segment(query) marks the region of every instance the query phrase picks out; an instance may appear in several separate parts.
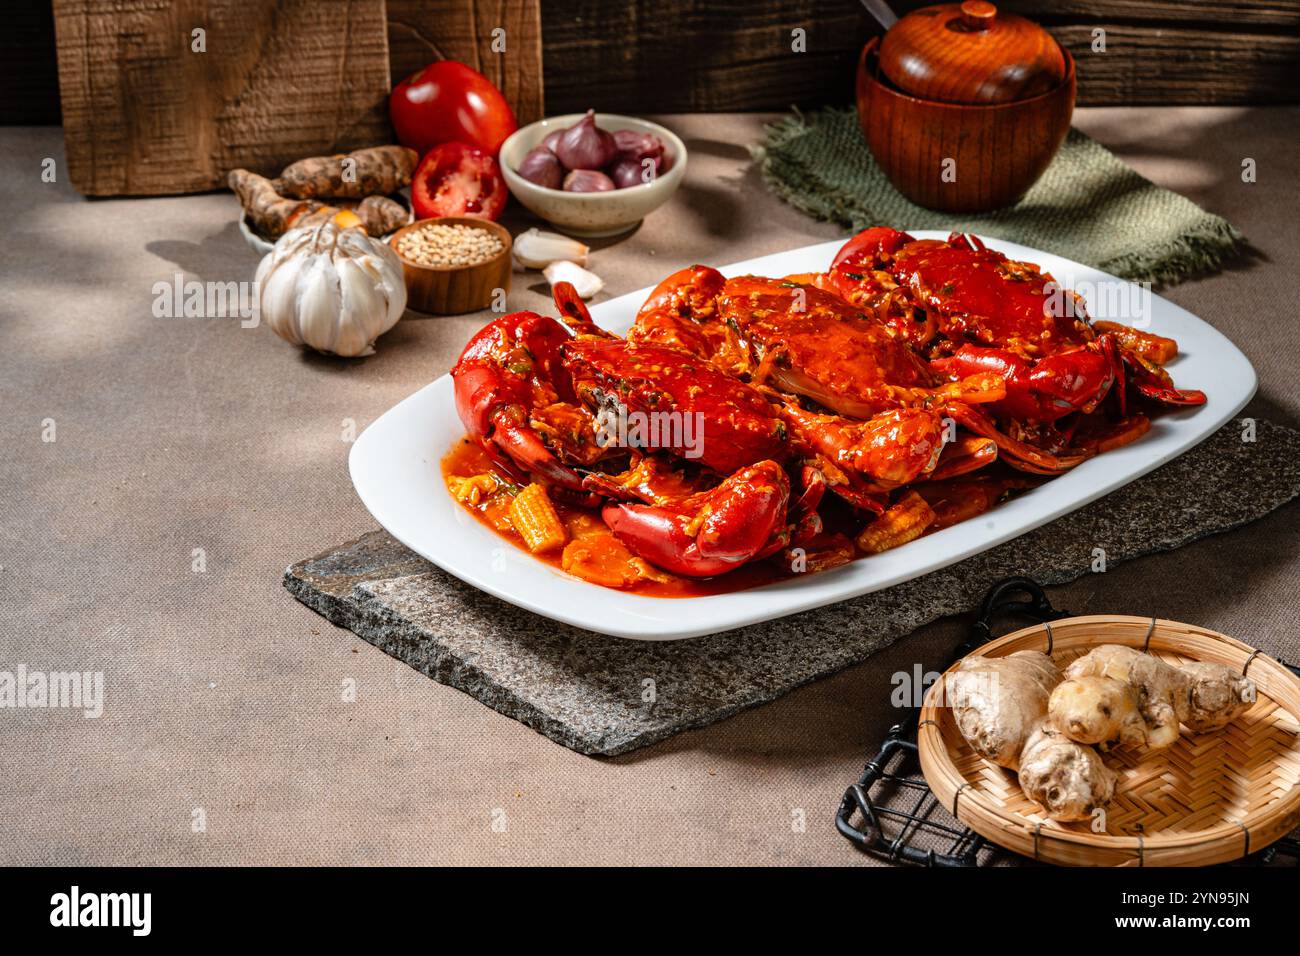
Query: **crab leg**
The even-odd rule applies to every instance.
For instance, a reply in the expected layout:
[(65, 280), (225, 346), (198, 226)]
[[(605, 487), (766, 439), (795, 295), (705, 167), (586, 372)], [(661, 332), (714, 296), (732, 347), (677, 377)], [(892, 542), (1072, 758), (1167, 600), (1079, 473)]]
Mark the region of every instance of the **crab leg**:
[(763, 461), (734, 473), (714, 489), (677, 502), (661, 504), (608, 503), (602, 510), (602, 516), (613, 533), (635, 553), (667, 571), (692, 577), (711, 577), (731, 571), (743, 564), (769, 556), (787, 545), (790, 535), (785, 523), (790, 489), (785, 471), (774, 461)]
[(948, 479), (968, 474), (992, 464), (999, 456), (996, 442), (989, 438), (973, 435), (963, 434), (947, 443), (936, 467), (928, 476), (928, 480), (935, 481)]
[(1172, 406), (1197, 406), (1205, 404), (1207, 398), (1203, 391), (1195, 389), (1181, 389), (1174, 387), (1168, 373), (1157, 366), (1147, 363), (1139, 354), (1128, 349), (1121, 349), (1120, 353), (1133, 387), (1144, 397)]
[(990, 418), (976, 407), (953, 401), (945, 406), (945, 410), (958, 424), (977, 435), (993, 440), (1007, 463), (1018, 470), (1038, 474), (1060, 474), (1074, 467), (1091, 456), (1092, 452), (1080, 451), (1054, 455), (1013, 438), (998, 430)]
[(1105, 346), (1097, 349), (1086, 347), (1054, 354), (1034, 362), (1008, 350), (965, 344), (949, 357), (932, 361), (931, 366), (945, 375), (970, 376), (981, 372), (998, 374), (1005, 380), (1006, 398), (989, 405), (995, 415), (1024, 421), (1049, 423), (1077, 411), (1090, 412), (1107, 393), (1116, 380), (1114, 360)]
[(552, 297), (560, 313), (561, 321), (576, 335), (588, 335), (596, 337), (613, 339), (617, 337), (596, 325), (586, 305), (571, 282), (563, 281), (555, 284), (552, 290)]

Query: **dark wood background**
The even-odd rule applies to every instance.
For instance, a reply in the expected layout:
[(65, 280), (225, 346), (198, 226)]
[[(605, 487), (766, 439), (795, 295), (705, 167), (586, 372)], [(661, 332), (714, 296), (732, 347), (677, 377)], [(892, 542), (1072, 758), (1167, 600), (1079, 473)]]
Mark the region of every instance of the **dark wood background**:
[[(541, 0), (545, 109), (552, 114), (588, 108), (629, 112), (776, 110), (850, 101), (855, 56), (875, 28), (854, 0)], [(1032, 17), (1053, 32), (1078, 60), (1080, 105), (1276, 103), (1300, 101), (1300, 0), (1002, 0), (1000, 7)], [(7, 11), (5, 29), (0, 32), (0, 123), (51, 124), (60, 121), (52, 14), (48, 0), (28, 0)], [(807, 31), (807, 53), (791, 53), (791, 30), (798, 27)], [(1106, 30), (1106, 53), (1091, 52), (1093, 29)], [(927, 4), (924, 0), (893, 0), (899, 13)]]
[[(617, 4), (595, 0), (542, 0), (546, 106), (551, 113), (583, 109), (599, 100), (599, 109), (636, 112), (780, 109), (851, 100), (853, 71), (862, 43), (879, 31), (855, 0), (798, 0), (683, 2), (635, 0)], [(1048, 28), (1077, 58), (1080, 105), (1269, 103), (1300, 101), (1300, 0), (997, 0), (998, 8), (1028, 16)], [(791, 29), (807, 30), (807, 53), (790, 53)], [(931, 0), (890, 0), (899, 14), (930, 4)], [(1093, 30), (1105, 29), (1106, 53), (1092, 53)], [(595, 90), (590, 77), (601, 78)]]

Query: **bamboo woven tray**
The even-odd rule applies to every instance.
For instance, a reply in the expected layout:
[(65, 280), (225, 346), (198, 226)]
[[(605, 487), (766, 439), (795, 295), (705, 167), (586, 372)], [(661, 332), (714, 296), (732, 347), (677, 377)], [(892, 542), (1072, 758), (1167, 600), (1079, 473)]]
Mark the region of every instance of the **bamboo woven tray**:
[(1021, 791), (1014, 773), (984, 760), (965, 743), (948, 708), (933, 706), (941, 698), (943, 679), (930, 688), (920, 714), (917, 742), (921, 769), (935, 797), (969, 828), (1004, 847), (1039, 860), (1064, 865), (1113, 866), (1201, 866), (1231, 861), (1263, 848), (1300, 825), (1300, 680), (1280, 663), (1233, 638), (1196, 626), (1151, 618), (1107, 615), (1068, 618), (1026, 628), (979, 647), (973, 654), (998, 657), (1020, 650), (1044, 650), (1062, 666), (1098, 644), (1121, 644), (1145, 650), (1175, 665), (1195, 660), (1223, 663), (1242, 670), (1257, 684), (1258, 700), (1246, 713), (1221, 731), (1194, 736), (1184, 733), (1171, 748), (1143, 755), (1114, 750), (1103, 758), (1119, 775), (1115, 798), (1107, 808), (1106, 833), (1092, 833), (1087, 823), (1064, 824), (1049, 820)]

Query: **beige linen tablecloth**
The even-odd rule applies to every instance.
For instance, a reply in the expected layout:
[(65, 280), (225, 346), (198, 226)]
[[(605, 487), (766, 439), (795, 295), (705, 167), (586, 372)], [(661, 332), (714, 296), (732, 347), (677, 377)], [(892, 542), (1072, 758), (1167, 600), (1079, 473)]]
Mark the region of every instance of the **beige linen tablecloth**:
[[(432, 682), (297, 604), (279, 584), (285, 565), (375, 527), (348, 482), (346, 435), (444, 371), (483, 316), (404, 319), (365, 361), (341, 362), (292, 349), (264, 327), (244, 330), (236, 320), (154, 318), (153, 286), (180, 271), (196, 280), (249, 280), (258, 260), (240, 238), (231, 194), (88, 203), (67, 186), (59, 129), (0, 129), (0, 183), (7, 243), (0, 265), (0, 496), (0, 670), (103, 671), (104, 715), (92, 720), (68, 710), (0, 710), (0, 863), (838, 863), (863, 861), (830, 826), (839, 795), (891, 722), (890, 675), (940, 665), (962, 626), (940, 621), (854, 669), (711, 727), (612, 761), (580, 757), (451, 689)], [(1226, 332), (1255, 363), (1262, 385), (1247, 413), (1300, 427), (1300, 325), (1295, 306), (1300, 198), (1293, 176), (1300, 109), (1152, 109), (1080, 110), (1076, 123), (1151, 178), (1230, 218), (1257, 246), (1258, 258), (1166, 294)], [(1249, 528), (1094, 575), (1052, 593), (1057, 604), (1077, 612), (1153, 613), (1224, 630), (1293, 660), (1300, 658), (1300, 508), (1293, 504)], [(681, 193), (626, 240), (600, 243), (592, 262), (613, 296), (639, 288), (690, 262), (724, 263), (836, 237), (836, 228), (813, 222), (769, 196), (750, 166), (747, 151), (770, 116), (667, 117), (692, 151)], [(546, 308), (545, 283), (535, 274), (516, 278), (511, 307)], [(1241, 181), (1243, 159), (1256, 160), (1257, 183)], [(57, 182), (41, 181), (44, 159), (56, 161)]]

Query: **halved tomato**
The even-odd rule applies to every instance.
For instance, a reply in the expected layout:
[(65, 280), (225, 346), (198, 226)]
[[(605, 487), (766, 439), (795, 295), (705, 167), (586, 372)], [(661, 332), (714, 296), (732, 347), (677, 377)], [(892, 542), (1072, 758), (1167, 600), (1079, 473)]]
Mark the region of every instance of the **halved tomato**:
[(486, 152), (459, 142), (448, 142), (435, 147), (426, 154), (414, 173), (411, 186), (412, 203), (417, 218), (460, 216), (496, 220), (504, 208), (508, 197), (508, 191), (496, 160)]

